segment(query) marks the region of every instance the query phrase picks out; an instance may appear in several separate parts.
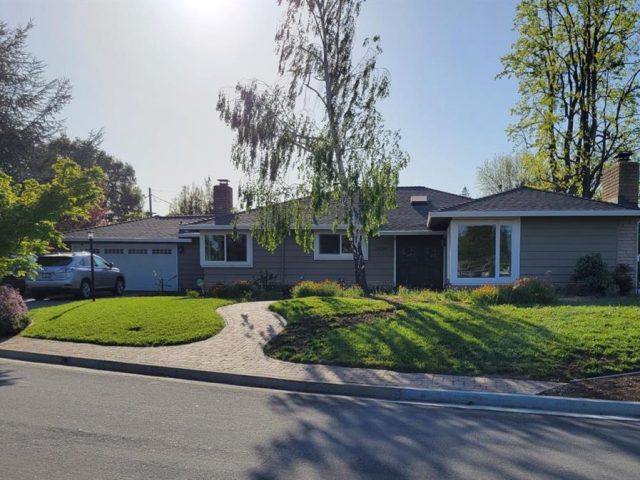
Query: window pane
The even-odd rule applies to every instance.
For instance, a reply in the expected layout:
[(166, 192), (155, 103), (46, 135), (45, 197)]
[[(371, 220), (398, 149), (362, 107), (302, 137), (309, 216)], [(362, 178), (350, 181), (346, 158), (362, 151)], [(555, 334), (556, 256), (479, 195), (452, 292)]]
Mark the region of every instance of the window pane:
[(105, 268), (106, 266), (106, 264), (104, 260), (100, 257), (94, 255), (94, 266), (97, 268)]
[(512, 253), (512, 227), (509, 225), (502, 225), (500, 228), (500, 277), (507, 277), (511, 276), (512, 269), (511, 265)]
[(247, 235), (243, 234), (239, 234), (235, 240), (234, 240), (232, 235), (227, 235), (227, 262), (243, 262), (247, 261)]
[(458, 278), (491, 278), (495, 277), (495, 226), (491, 225), (473, 226), (459, 226), (458, 242)]
[(353, 252), (351, 243), (346, 235), (341, 235), (341, 253), (346, 254), (352, 254)]
[(37, 259), (38, 264), (44, 267), (60, 267), (69, 265), (73, 259), (71, 256), (42, 256)]
[(205, 261), (224, 261), (224, 243), (225, 235), (205, 235)]
[(340, 254), (340, 235), (334, 234), (320, 234), (319, 237), (319, 254)]

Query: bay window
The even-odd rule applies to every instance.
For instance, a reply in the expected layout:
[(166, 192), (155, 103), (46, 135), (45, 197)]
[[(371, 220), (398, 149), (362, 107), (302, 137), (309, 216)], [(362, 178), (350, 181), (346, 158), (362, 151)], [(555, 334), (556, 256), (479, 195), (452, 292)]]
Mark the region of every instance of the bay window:
[(201, 236), (200, 248), (201, 252), (201, 266), (252, 267), (252, 242), (250, 234), (240, 233), (234, 238), (233, 234), (229, 233), (203, 233)]
[(519, 270), (519, 221), (515, 220), (503, 221), (474, 221), (454, 220), (451, 224), (451, 231), (449, 275), (452, 284), (474, 284), (509, 283), (514, 281), (518, 278)]

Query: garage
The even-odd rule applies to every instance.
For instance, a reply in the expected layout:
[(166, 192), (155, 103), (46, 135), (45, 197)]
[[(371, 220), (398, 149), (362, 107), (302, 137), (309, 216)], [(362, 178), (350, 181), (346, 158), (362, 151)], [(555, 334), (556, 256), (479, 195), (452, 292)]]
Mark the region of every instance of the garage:
[[(126, 281), (126, 290), (131, 291), (157, 291), (174, 292), (178, 290), (177, 244), (117, 243), (108, 243), (94, 242), (94, 253), (111, 262), (124, 273)], [(71, 246), (72, 251), (89, 251), (89, 245), (77, 243)]]
[(94, 240), (94, 253), (111, 262), (122, 271), (126, 278), (126, 291), (161, 292), (175, 292), (185, 288), (179, 285), (178, 257), (180, 253), (184, 253), (186, 246), (193, 241), (189, 238), (178, 238), (178, 230), (187, 224), (210, 218), (198, 216), (173, 216), (163, 217), (158, 216), (143, 219), (65, 233), (65, 242), (71, 251), (89, 251), (88, 233), (92, 232)]

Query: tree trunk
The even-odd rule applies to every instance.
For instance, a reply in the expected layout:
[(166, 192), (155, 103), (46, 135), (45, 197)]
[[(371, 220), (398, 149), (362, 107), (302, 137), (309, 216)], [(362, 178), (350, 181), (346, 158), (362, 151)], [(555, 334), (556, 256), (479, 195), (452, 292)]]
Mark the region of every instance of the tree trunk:
[(369, 289), (366, 277), (366, 267), (363, 248), (364, 236), (360, 233), (355, 233), (351, 242), (353, 254), (354, 263), (355, 281), (363, 290), (367, 294), (369, 293)]

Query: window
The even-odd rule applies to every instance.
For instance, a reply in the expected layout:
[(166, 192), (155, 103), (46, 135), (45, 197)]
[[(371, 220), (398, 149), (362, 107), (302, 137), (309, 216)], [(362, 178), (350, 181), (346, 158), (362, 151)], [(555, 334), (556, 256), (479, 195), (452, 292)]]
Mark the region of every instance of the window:
[[(351, 242), (345, 234), (321, 233), (323, 234), (317, 234), (315, 238), (314, 255), (314, 259), (319, 260), (351, 260), (353, 259)], [(367, 259), (367, 252), (366, 245), (365, 243), (364, 255)]]
[(495, 277), (495, 226), (491, 225), (480, 225), (476, 226), (468, 225), (460, 225), (458, 232), (458, 278), (491, 278)]
[[(124, 254), (124, 249), (120, 248), (105, 248), (104, 250), (104, 254)], [(95, 249), (94, 252), (94, 253), (98, 253)]]
[(497, 283), (507, 283), (515, 281), (519, 274), (519, 221), (515, 220), (503, 221), (461, 221), (454, 220), (451, 224), (451, 231), (449, 274), (451, 283), (473, 285)]
[(152, 249), (152, 254), (155, 255), (168, 255), (172, 254), (172, 249)]
[(97, 256), (94, 255), (94, 267), (102, 269), (103, 268), (107, 268), (106, 262), (101, 257)]
[(252, 267), (252, 243), (250, 235), (246, 234), (238, 234), (236, 238), (230, 233), (204, 234), (201, 239), (201, 265), (207, 266)]
[(139, 255), (137, 254), (142, 254), (146, 255), (148, 252), (148, 250), (147, 249), (135, 248), (131, 248), (129, 249), (128, 250), (128, 254)]

